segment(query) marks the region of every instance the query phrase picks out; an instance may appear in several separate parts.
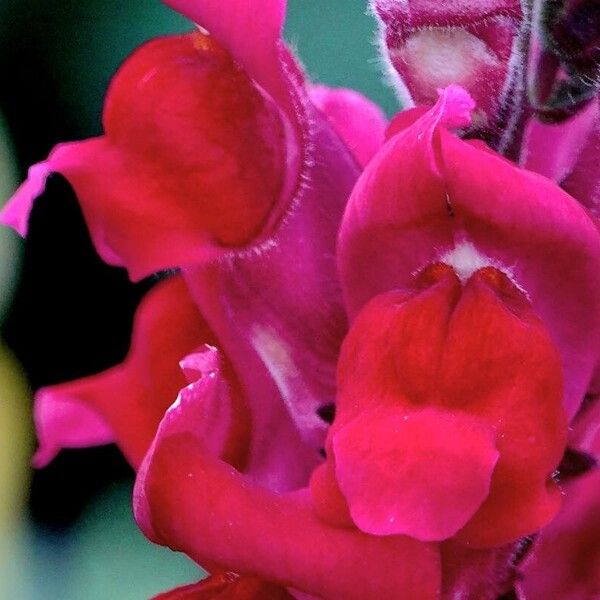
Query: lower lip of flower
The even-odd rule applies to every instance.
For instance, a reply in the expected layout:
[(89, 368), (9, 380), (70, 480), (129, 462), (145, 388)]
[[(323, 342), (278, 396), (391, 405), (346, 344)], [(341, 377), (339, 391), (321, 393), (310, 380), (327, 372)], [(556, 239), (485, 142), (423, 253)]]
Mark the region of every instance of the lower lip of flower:
[[(461, 278), (449, 264), (434, 263), (415, 276), (414, 290), (394, 291), (376, 297), (357, 315), (342, 349), (338, 374), (338, 396), (335, 420), (328, 434), (326, 465), (318, 469), (310, 484), (317, 512), (328, 522), (353, 522), (361, 531), (378, 536), (404, 534), (423, 541), (440, 541), (458, 535), (462, 541), (482, 547), (502, 545), (536, 530), (555, 514), (561, 498), (551, 476), (564, 450), (566, 429), (559, 356), (542, 323), (533, 312), (526, 296), (505, 273), (493, 266), (484, 266)], [(512, 515), (506, 505), (515, 507)]]

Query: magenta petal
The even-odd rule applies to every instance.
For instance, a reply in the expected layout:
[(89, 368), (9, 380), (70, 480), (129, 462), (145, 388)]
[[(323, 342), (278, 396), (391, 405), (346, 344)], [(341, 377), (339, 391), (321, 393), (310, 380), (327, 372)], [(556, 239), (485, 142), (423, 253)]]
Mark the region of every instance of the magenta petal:
[(80, 448), (108, 444), (114, 442), (114, 433), (102, 416), (91, 408), (82, 404), (78, 400), (67, 397), (58, 397), (48, 392), (40, 392), (36, 398), (34, 410), (34, 419), (39, 443), (39, 447), (33, 458), (33, 463), (36, 468), (42, 468), (52, 461), (62, 448)]
[(22, 236), (27, 235), (29, 216), (35, 199), (41, 195), (45, 188), (46, 180), (53, 170), (47, 161), (30, 166), (27, 180), (20, 186), (9, 203), (4, 207), (0, 213), (0, 222), (11, 227)]
[(462, 141), (440, 126), (439, 111), (453, 110), (443, 97), (437, 106), (410, 127), (391, 138), (365, 170), (353, 192), (341, 227), (339, 247), (340, 271), (349, 313), (353, 315), (373, 296), (395, 288), (409, 286), (412, 274), (434, 262), (446, 262), (467, 272), (485, 264), (500, 267), (518, 282), (528, 294), (534, 309), (545, 322), (561, 355), (565, 378), (565, 402), (572, 417), (582, 400), (598, 361), (598, 337), (600, 333), (600, 238), (594, 223), (578, 203), (549, 180), (519, 168), (479, 144)]
[(374, 103), (359, 93), (350, 89), (332, 88), (322, 85), (314, 85), (309, 88), (310, 99), (328, 118), (337, 132), (353, 154), (361, 166), (365, 166), (383, 144), (387, 123), (387, 119), (381, 109)]
[[(587, 149), (596, 158), (592, 148), (586, 148), (586, 144), (593, 133), (600, 118), (600, 104), (592, 101), (589, 105), (564, 122), (558, 123), (545, 123), (533, 117), (528, 124), (523, 145), (523, 154), (521, 158), (521, 164), (529, 170), (534, 171), (560, 183), (572, 172), (580, 158), (586, 160), (583, 154)], [(593, 169), (587, 172), (587, 177), (594, 180)], [(575, 198), (580, 199), (577, 194), (569, 190)], [(582, 199), (584, 204), (590, 205)]]
[(423, 541), (439, 541), (453, 536), (464, 526), (480, 507), (489, 494), (492, 474), (500, 454), (495, 447), (493, 429), (477, 418), (432, 408), (413, 411), (395, 407), (376, 409), (362, 414), (336, 432), (333, 441), (337, 480), (348, 503), (353, 520), (362, 531), (376, 535), (393, 535), (404, 534)]
[(204, 407), (213, 402), (218, 372), (213, 379), (208, 372), (198, 382), (204, 393), (181, 397), (166, 413), (137, 477), (134, 493), (135, 516), (144, 533), (154, 541), (184, 552), (198, 562), (219, 570), (230, 570), (301, 590), (320, 597), (359, 600), (382, 597), (394, 598), (410, 592), (412, 599), (433, 600), (439, 588), (438, 548), (403, 536), (382, 539), (368, 536), (355, 530), (340, 529), (323, 523), (312, 511), (309, 499), (305, 493), (277, 494), (260, 487), (214, 456), (204, 442)]

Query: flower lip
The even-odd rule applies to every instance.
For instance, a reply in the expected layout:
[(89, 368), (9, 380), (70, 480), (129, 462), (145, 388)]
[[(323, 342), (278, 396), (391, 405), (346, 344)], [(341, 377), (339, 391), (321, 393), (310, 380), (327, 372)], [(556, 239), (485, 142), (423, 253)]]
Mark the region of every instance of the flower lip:
[(435, 261), (456, 246), (457, 240), (469, 240), (478, 251), (492, 260), (494, 265), (503, 265), (526, 292), (536, 313), (542, 318), (561, 355), (565, 380), (565, 405), (571, 417), (576, 412), (598, 363), (597, 335), (600, 330), (598, 306), (600, 295), (597, 273), (600, 266), (600, 244), (597, 227), (589, 215), (576, 201), (552, 182), (505, 159), (480, 142), (463, 140), (451, 133), (439, 115), (455, 109), (455, 103), (448, 101), (446, 91), (439, 103), (425, 113), (418, 112), (399, 126), (360, 177), (349, 200), (338, 238), (338, 261), (345, 301), (351, 320), (373, 295), (409, 286), (414, 273), (425, 265)]
[[(137, 477), (134, 493), (134, 508), (136, 520), (146, 535), (155, 542), (169, 545), (173, 549), (185, 552), (198, 563), (257, 576), (319, 597), (358, 600), (375, 597), (392, 598), (405, 591), (418, 600), (436, 599), (439, 586), (439, 551), (435, 545), (424, 544), (403, 536), (396, 536), (386, 539), (369, 538), (357, 530), (331, 526), (319, 519), (313, 512), (304, 490), (291, 493), (275, 493), (262, 487), (215, 457), (204, 444), (202, 432), (202, 398), (190, 397), (189, 402), (184, 399), (176, 409), (167, 412)], [(403, 568), (410, 561), (411, 569)]]
[(313, 478), (311, 489), (317, 511), (327, 521), (336, 522), (348, 517), (364, 532), (378, 536), (404, 534), (423, 541), (440, 541), (455, 536), (476, 547), (498, 546), (535, 531), (555, 514), (561, 497), (551, 476), (561, 458), (566, 440), (566, 417), (562, 402), (563, 384), (559, 355), (541, 320), (536, 316), (527, 297), (504, 272), (491, 265), (479, 264), (469, 276), (460, 277), (451, 265), (436, 261), (414, 275), (410, 287), (383, 293), (372, 299), (357, 315), (344, 342), (339, 363), (336, 415), (327, 437), (326, 466), (319, 479)]
[(336, 463), (336, 475), (341, 489), (348, 502), (353, 520), (359, 529), (373, 535), (407, 535), (425, 541), (439, 541), (455, 535), (479, 509), (489, 494), (492, 476), (500, 455), (495, 445), (493, 428), (480, 419), (458, 412), (448, 412), (435, 408), (426, 408), (416, 411), (388, 408), (382, 408), (364, 413), (336, 432), (332, 442)]

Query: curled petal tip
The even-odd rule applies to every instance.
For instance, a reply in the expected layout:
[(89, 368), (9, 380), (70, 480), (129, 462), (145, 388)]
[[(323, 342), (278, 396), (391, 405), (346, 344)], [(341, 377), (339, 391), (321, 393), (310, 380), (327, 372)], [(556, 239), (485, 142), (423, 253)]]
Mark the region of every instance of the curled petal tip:
[(153, 527), (146, 492), (147, 472), (157, 450), (167, 439), (179, 436), (191, 436), (211, 457), (222, 457), (233, 464), (244, 461), (248, 438), (243, 416), (236, 412), (237, 405), (232, 393), (224, 379), (219, 364), (219, 358), (216, 348), (206, 345), (204, 349), (187, 356), (179, 363), (190, 383), (180, 391), (175, 401), (166, 411), (150, 447), (139, 470), (134, 493), (134, 515), (140, 527), (150, 539), (159, 542), (160, 537)]
[(44, 161), (33, 165), (29, 168), (27, 180), (21, 185), (0, 213), (0, 223), (8, 226), (12, 228), (20, 235), (24, 237), (27, 235), (29, 218), (34, 202), (44, 191), (47, 179), (52, 171), (48, 162)]
[(413, 125), (415, 126), (413, 131), (418, 131), (417, 140), (426, 140), (431, 143), (431, 137), (438, 126), (450, 129), (459, 129), (472, 124), (472, 113), (475, 108), (476, 104), (469, 92), (461, 86), (456, 84), (452, 84), (446, 87), (437, 90), (438, 96), (437, 102), (431, 107), (421, 106), (398, 113), (392, 121), (386, 133), (387, 139)]
[(204, 375), (214, 375), (219, 373), (219, 353), (217, 348), (208, 344), (204, 344), (198, 351), (183, 358), (179, 364), (189, 383), (192, 384)]
[(440, 95), (439, 103), (443, 108), (443, 114), (440, 123), (450, 128), (457, 128), (464, 127), (470, 124), (472, 119), (471, 114), (475, 108), (476, 104), (469, 92), (459, 85), (451, 84), (445, 88), (437, 90)]
[(39, 391), (36, 395), (34, 410), (34, 420), (39, 442), (39, 447), (32, 460), (32, 465), (36, 468), (42, 468), (48, 465), (56, 456), (62, 448), (78, 448), (108, 444), (114, 441), (114, 434), (112, 430), (100, 414), (73, 398), (53, 388), (46, 388)]

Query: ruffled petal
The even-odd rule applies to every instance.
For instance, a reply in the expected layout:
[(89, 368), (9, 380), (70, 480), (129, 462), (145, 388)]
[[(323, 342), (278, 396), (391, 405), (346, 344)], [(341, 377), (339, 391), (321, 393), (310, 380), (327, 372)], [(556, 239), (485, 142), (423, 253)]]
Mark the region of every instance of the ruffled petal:
[(242, 577), (230, 572), (211, 576), (195, 584), (184, 586), (156, 596), (153, 600), (293, 600), (293, 596), (288, 593), (286, 589), (251, 577)]
[(387, 120), (382, 110), (375, 104), (361, 94), (353, 90), (340, 88), (335, 89), (322, 85), (315, 85), (310, 87), (309, 92), (311, 101), (325, 114), (337, 132), (353, 154), (361, 166), (365, 166), (383, 144)]
[(499, 266), (526, 290), (535, 311), (541, 316), (561, 354), (566, 388), (565, 402), (572, 417), (585, 394), (598, 359), (597, 339), (600, 334), (600, 242), (596, 226), (581, 206), (549, 180), (519, 168), (479, 144), (462, 141), (443, 127), (441, 122), (455, 114), (457, 109), (446, 92), (436, 107), (411, 126), (392, 137), (363, 173), (352, 194), (340, 232), (339, 259), (342, 282), (349, 311), (353, 316), (373, 295), (408, 284), (413, 273), (436, 261), (447, 262), (468, 273), (485, 264)]
[(178, 362), (190, 352), (205, 343), (214, 343), (214, 336), (202, 319), (181, 278), (175, 276), (159, 284), (144, 298), (136, 314), (130, 352), (123, 363), (105, 372), (78, 380), (42, 389), (37, 393), (35, 411), (40, 447), (36, 460), (39, 467), (48, 462), (60, 447), (83, 446), (115, 440), (133, 466), (138, 466), (153, 438), (162, 416), (186, 381)]
[[(341, 529), (327, 525), (312, 512), (308, 495), (303, 493), (277, 494), (260, 487), (217, 458), (204, 444), (201, 432), (204, 428), (198, 403), (212, 402), (209, 398), (179, 396), (181, 400), (168, 410), (137, 478), (134, 494), (135, 516), (142, 529), (150, 539), (186, 553), (199, 563), (254, 576), (330, 600), (341, 598), (356, 600), (397, 597), (410, 592), (412, 599), (435, 599), (440, 578), (437, 548), (405, 537), (373, 538), (355, 530)], [(212, 384), (206, 380), (205, 389), (207, 395), (211, 393)]]

